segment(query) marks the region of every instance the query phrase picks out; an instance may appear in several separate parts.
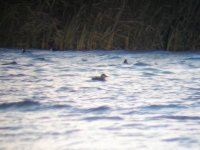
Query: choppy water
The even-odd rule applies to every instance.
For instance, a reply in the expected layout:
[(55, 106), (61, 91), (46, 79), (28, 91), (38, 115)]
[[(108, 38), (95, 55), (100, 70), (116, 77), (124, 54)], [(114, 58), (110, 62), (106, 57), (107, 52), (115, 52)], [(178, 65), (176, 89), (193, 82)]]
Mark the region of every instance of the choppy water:
[[(174, 53), (158, 51), (138, 52), (116, 51), (99, 51), (75, 52), (71, 51), (63, 52), (54, 52), (38, 50), (32, 50), (23, 54), (17, 50), (10, 50), (0, 49), (0, 150), (20, 150), (24, 149), (33, 150), (72, 150), (76, 149), (97, 150), (106, 150), (117, 149), (121, 150), (136, 149), (163, 149), (161, 150), (188, 149), (199, 150), (200, 146), (200, 54), (196, 52), (184, 53)], [(100, 75), (102, 72), (109, 76), (105, 82), (95, 82), (91, 80), (92, 76)], [(124, 59), (128, 59), (128, 64), (122, 63)]]

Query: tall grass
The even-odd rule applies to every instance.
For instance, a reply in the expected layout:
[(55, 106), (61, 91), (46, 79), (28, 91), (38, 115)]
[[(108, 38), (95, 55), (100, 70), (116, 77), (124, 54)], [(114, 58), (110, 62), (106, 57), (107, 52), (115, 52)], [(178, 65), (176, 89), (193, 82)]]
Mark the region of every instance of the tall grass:
[(180, 50), (200, 50), (200, 1), (194, 0), (177, 0), (171, 1), (155, 0), (151, 1), (143, 0), (86, 0), (69, 1), (63, 0), (37, 0), (28, 2), (24, 1), (12, 3), (8, 1), (0, 2), (0, 47), (14, 47), (37, 48), (46, 48), (83, 50), (88, 49), (126, 49), (130, 50), (141, 49), (162, 49), (175, 51)]

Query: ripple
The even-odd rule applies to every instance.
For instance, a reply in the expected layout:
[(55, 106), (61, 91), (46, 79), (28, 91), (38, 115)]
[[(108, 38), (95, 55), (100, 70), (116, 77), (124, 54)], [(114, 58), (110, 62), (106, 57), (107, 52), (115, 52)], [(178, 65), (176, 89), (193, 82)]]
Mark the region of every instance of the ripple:
[(33, 64), (24, 64), (21, 66), (29, 67), (33, 67), (35, 65)]
[(109, 59), (118, 59), (122, 57), (119, 56), (110, 56)]
[(103, 120), (107, 120), (114, 121), (112, 120), (117, 121), (123, 120), (123, 118), (116, 116), (106, 117), (108, 116), (95, 116), (91, 117), (86, 117), (82, 119), (88, 121), (94, 121)]
[(68, 87), (61, 87), (57, 89), (56, 92), (62, 92), (71, 91), (72, 89)]
[(195, 64), (188, 64), (189, 69), (198, 69), (199, 67), (199, 65)]
[(163, 71), (160, 73), (165, 74), (174, 74), (174, 72), (168, 71)]
[[(32, 143), (35, 147), (31, 149), (40, 149), (42, 137), (42, 143), (47, 143), (41, 148), (50, 149), (47, 146), (53, 142), (57, 147), (54, 149), (63, 149), (66, 147), (73, 149), (69, 143), (76, 143), (72, 146), (80, 150), (84, 144), (95, 148), (106, 142), (106, 146), (112, 147), (114, 137), (115, 146), (119, 149), (123, 149), (125, 144), (130, 145), (129, 149), (138, 149), (134, 147), (142, 147), (142, 143), (147, 148), (152, 148), (152, 141), (154, 141), (154, 146), (161, 146), (157, 149), (168, 149), (165, 146), (167, 142), (174, 142), (173, 149), (179, 149), (190, 146), (190, 139), (198, 140), (200, 116), (198, 111), (200, 107), (199, 64), (200, 53), (191, 53), (182, 55), (182, 53), (158, 52), (148, 52), (102, 51), (91, 51), (77, 52), (71, 51), (53, 52), (38, 50), (33, 50), (31, 55), (17, 51), (9, 51), (0, 52), (0, 114), (0, 147), (4, 147), (7, 142), (14, 140), (13, 147), (18, 146), (23, 149), (28, 148), (19, 146)], [(109, 75), (107, 82), (95, 82), (91, 80), (91, 76), (95, 74), (100, 74), (103, 72)], [(124, 59), (128, 60), (129, 64), (123, 64)], [(193, 148), (199, 149), (199, 140), (195, 147)], [(55, 137), (60, 139), (55, 144)], [(20, 64), (12, 64), (13, 60)], [(133, 137), (135, 141), (131, 144)]]
[(85, 58), (83, 58), (82, 57), (81, 61), (85, 62), (89, 60)]
[(157, 74), (146, 72), (144, 72), (143, 75), (144, 77), (157, 76), (159, 76)]
[(26, 100), (23, 101), (15, 102), (5, 103), (1, 103), (0, 106), (0, 110), (4, 110), (5, 112), (5, 110), (20, 111), (39, 111), (52, 110), (56, 110), (67, 109), (73, 106), (65, 104), (53, 104), (55, 105), (50, 104), (46, 104), (40, 103), (36, 101)]
[(0, 106), (0, 110), (10, 109), (25, 108), (36, 107), (40, 106), (40, 103), (35, 101), (32, 101), (26, 100), (24, 101), (15, 102), (7, 103), (1, 103)]
[(186, 108), (186, 107), (179, 104), (168, 104), (162, 105), (164, 104), (161, 105), (157, 104), (155, 105), (151, 105), (143, 107), (141, 108), (144, 109), (149, 109), (153, 110), (164, 109), (172, 108), (176, 109), (180, 108), (178, 109), (182, 108)]
[(164, 119), (168, 119), (180, 121), (190, 121), (188, 120), (199, 121), (200, 119), (200, 117), (198, 116), (184, 116), (174, 115), (170, 116), (166, 115), (161, 116), (151, 117), (151, 119), (155, 119), (159, 120)]
[(151, 65), (143, 62), (138, 62), (133, 65), (138, 66), (149, 66)]
[(4, 63), (1, 65), (15, 65), (19, 64), (15, 61), (11, 61), (13, 62)]
[(27, 75), (24, 74), (10, 74), (6, 77), (23, 77)]
[(185, 60), (200, 61), (200, 57), (189, 57), (191, 58), (186, 58)]
[(6, 126), (4, 127), (0, 127), (0, 130), (5, 130), (3, 131), (8, 130), (18, 130), (22, 128), (22, 127), (17, 126), (19, 127), (13, 126)]
[(178, 137), (174, 138), (167, 138), (162, 140), (162, 141), (167, 142), (174, 142), (187, 143), (191, 143), (189, 144), (193, 143), (197, 143), (197, 140), (192, 139), (188, 137)]
[(40, 57), (38, 58), (33, 59), (35, 60), (44, 61), (49, 61), (47, 59)]
[(55, 105), (45, 106), (50, 109), (55, 109), (53, 110), (58, 109), (65, 109), (72, 108), (72, 106), (71, 105), (63, 104), (57, 104)]
[(85, 111), (90, 112), (101, 113), (106, 112), (110, 110), (111, 110), (111, 108), (107, 106), (98, 106), (100, 107), (90, 108)]
[(130, 128), (135, 127), (140, 127), (144, 126), (144, 124), (136, 123), (128, 123), (130, 124), (125, 124), (122, 126), (128, 128), (126, 127)]
[(177, 116), (173, 115), (175, 116), (161, 116), (157, 118), (161, 118), (170, 119), (182, 121), (189, 120), (198, 120), (199, 122), (200, 118), (199, 116)]
[(157, 72), (162, 71), (156, 68), (144, 68), (144, 70), (155, 72)]

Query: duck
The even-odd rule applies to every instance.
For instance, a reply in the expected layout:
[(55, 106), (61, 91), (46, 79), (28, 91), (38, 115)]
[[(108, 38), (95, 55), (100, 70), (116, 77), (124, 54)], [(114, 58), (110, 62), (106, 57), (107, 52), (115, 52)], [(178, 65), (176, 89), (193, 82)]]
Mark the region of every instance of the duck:
[(128, 64), (128, 62), (126, 58), (123, 63), (126, 64)]
[(25, 53), (26, 51), (23, 47), (22, 49), (22, 53)]
[(103, 73), (102, 75), (101, 73), (101, 76), (92, 77), (92, 80), (97, 81), (106, 81), (106, 79), (104, 78), (109, 77), (107, 75)]

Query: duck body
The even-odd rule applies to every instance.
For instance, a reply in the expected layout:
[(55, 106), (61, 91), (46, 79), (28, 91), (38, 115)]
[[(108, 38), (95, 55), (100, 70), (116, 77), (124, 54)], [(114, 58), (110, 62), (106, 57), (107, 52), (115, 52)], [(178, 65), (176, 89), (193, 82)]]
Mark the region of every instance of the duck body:
[(128, 62), (126, 58), (123, 63), (126, 64), (128, 64)]
[(104, 74), (101, 74), (101, 76), (92, 77), (92, 80), (97, 81), (106, 81), (106, 79), (104, 79), (108, 76)]
[(22, 53), (25, 53), (26, 51), (23, 47), (22, 49)]

